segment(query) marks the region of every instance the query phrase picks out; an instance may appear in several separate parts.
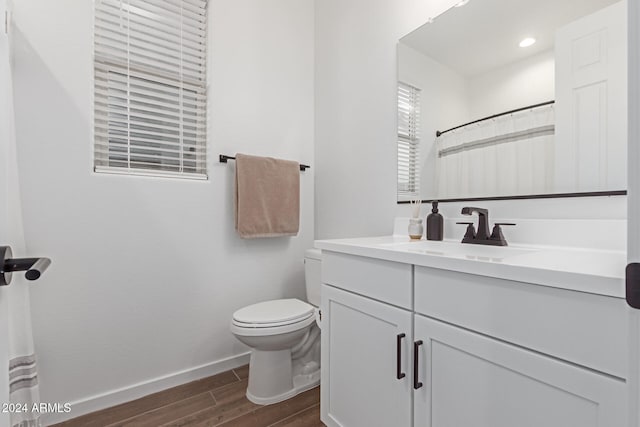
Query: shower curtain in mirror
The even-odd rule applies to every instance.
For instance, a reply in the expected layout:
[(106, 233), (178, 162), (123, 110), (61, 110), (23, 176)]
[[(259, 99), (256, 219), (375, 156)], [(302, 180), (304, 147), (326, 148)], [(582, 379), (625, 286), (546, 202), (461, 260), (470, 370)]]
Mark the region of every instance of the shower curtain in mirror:
[(436, 139), (436, 173), (438, 197), (442, 199), (452, 198), (541, 194), (552, 192), (554, 182), (554, 145), (555, 121), (553, 104), (551, 104), (485, 120), (445, 133)]
[[(14, 274), (10, 285), (0, 288), (1, 307), (6, 311), (0, 319), (8, 323), (8, 342), (0, 343), (0, 351), (7, 352), (0, 360), (9, 360), (8, 366), (2, 366), (0, 369), (8, 369), (8, 376), (4, 373), (3, 378), (8, 378), (8, 385), (3, 380), (1, 385), (8, 388), (9, 402), (1, 402), (9, 404), (6, 409), (10, 412), (9, 418), (11, 427), (40, 426), (40, 413), (38, 409), (39, 400), (38, 381), (31, 325), (29, 286), (23, 275)], [(15, 255), (19, 256), (26, 253), (19, 190), (14, 122), (11, 53), (11, 26), (5, 30), (5, 10), (10, 11), (7, 0), (0, 0), (0, 10), (2, 21), (0, 37), (4, 38), (0, 51), (0, 100), (3, 104), (0, 108), (0, 144), (4, 145), (2, 152), (8, 153), (7, 158), (1, 159), (3, 168), (7, 168), (0, 180), (2, 185), (9, 185), (8, 200), (2, 202), (3, 207), (8, 207), (7, 226), (0, 226), (0, 231), (7, 231), (0, 238), (0, 243), (11, 245)], [(3, 390), (2, 396), (7, 396), (7, 390)]]

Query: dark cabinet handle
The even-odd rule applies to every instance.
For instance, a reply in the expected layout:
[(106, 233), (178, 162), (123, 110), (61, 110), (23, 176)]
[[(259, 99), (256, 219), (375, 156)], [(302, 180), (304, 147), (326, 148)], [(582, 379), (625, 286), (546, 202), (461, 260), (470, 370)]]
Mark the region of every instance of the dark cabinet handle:
[(423, 344), (423, 340), (419, 340), (414, 343), (414, 354), (413, 363), (414, 361), (413, 372), (414, 376), (413, 381), (413, 386), (416, 390), (422, 387), (423, 383), (419, 381), (419, 347)]
[(397, 335), (397, 342), (396, 355), (397, 359), (396, 372), (397, 379), (399, 380), (405, 377), (407, 375), (406, 374), (402, 372), (401, 364), (402, 356), (402, 339), (406, 337), (406, 333), (402, 333)]

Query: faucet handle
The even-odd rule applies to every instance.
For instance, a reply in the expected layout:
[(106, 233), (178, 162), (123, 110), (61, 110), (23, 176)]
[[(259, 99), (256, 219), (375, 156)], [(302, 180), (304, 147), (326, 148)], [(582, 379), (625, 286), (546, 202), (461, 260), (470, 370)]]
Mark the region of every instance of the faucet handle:
[(476, 231), (473, 222), (456, 222), (456, 224), (464, 225), (468, 225), (467, 226), (466, 232), (463, 238), (462, 243), (466, 243), (472, 241), (476, 236)]
[(490, 237), (490, 240), (495, 240), (501, 242), (501, 245), (506, 246), (507, 244), (506, 240), (502, 232), (501, 226), (514, 226), (517, 224), (513, 223), (495, 223), (492, 233)]

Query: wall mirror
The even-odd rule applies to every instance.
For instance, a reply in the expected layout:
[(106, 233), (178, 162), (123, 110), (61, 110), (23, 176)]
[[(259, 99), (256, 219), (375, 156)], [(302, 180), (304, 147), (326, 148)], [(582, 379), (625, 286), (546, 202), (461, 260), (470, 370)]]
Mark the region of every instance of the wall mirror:
[(466, 0), (402, 38), (398, 44), (398, 202), (419, 198), (426, 200), (554, 196), (579, 193), (623, 194), (626, 188), (627, 102), (627, 1), (595, 0)]

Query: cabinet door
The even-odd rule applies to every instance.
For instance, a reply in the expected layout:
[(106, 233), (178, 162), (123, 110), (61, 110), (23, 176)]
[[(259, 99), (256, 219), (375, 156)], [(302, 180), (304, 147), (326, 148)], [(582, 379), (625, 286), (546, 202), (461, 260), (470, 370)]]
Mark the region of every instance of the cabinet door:
[(617, 379), (522, 348), (421, 316), (415, 315), (415, 339), (424, 341), (419, 350), (418, 378), (425, 385), (414, 392), (414, 426), (444, 427), (459, 426), (488, 427), (609, 427), (625, 425), (625, 382)]
[(412, 314), (408, 311), (323, 284), (322, 291), (322, 302), (321, 419), (327, 426), (356, 427), (408, 427), (412, 425), (410, 351), (412, 343)]

